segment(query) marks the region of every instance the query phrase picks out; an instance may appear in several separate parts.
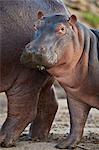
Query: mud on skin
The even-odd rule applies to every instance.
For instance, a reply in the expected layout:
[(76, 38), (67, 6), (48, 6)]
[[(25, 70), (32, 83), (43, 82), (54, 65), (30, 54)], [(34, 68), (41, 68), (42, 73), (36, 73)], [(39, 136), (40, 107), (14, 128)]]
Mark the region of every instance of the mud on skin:
[(7, 97), (8, 103), (8, 112), (7, 117), (0, 131), (0, 144), (5, 147), (9, 147), (15, 145), (16, 141), (22, 132), (29, 123), (31, 123), (30, 131), (29, 132), (29, 136), (33, 139), (40, 139), (42, 140), (47, 138), (49, 132), (56, 112), (58, 107), (55, 98), (52, 87), (53, 79), (47, 72), (42, 73), (38, 71), (28, 68), (21, 64), (20, 59), (21, 54), (26, 44), (31, 40), (33, 33), (33, 25), (36, 20), (37, 22), (37, 12), (40, 10), (44, 11), (45, 14), (48, 15), (60, 12), (69, 15), (69, 11), (65, 7), (61, 0), (13, 0), (0, 0), (0, 22), (1, 28), (0, 32), (1, 38), (0, 53), (0, 92), (5, 92)]
[(22, 56), (20, 60), (24, 60), (25, 56), (29, 57), (28, 61), (32, 64), (39, 64), (45, 67), (48, 73), (50, 73), (57, 80), (58, 80), (61, 85), (67, 93), (67, 99), (70, 116), (70, 132), (67, 138), (59, 143), (56, 147), (61, 149), (68, 148), (70, 149), (75, 148), (80, 141), (83, 134), (84, 127), (89, 113), (90, 109), (93, 108), (99, 109), (99, 30), (89, 29), (84, 26), (84, 25), (77, 21), (76, 15), (72, 15), (69, 19), (66, 15), (56, 14), (49, 16), (43, 15), (43, 12), (38, 12), (38, 16), (39, 20), (41, 16), (41, 18), (35, 26), (35, 38), (26, 47)]

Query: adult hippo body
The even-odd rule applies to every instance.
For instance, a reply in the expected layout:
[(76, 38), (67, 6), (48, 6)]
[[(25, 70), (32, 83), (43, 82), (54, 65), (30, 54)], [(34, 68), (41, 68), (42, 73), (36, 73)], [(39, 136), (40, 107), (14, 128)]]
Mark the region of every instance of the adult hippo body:
[(56, 112), (57, 110), (57, 105), (53, 91), (51, 87), (53, 80), (47, 73), (42, 73), (38, 71), (29, 69), (24, 67), (20, 62), (20, 56), (24, 47), (30, 40), (32, 36), (33, 32), (33, 25), (37, 18), (37, 14), (38, 10), (43, 10), (46, 14), (50, 14), (55, 12), (68, 13), (63, 4), (60, 0), (13, 0), (15, 1), (0, 0), (0, 92), (5, 92), (7, 96), (8, 102), (8, 111), (7, 118), (2, 127), (0, 133), (0, 142), (2, 146), (8, 147), (14, 145), (19, 136), (24, 129), (29, 123), (33, 121), (33, 122), (30, 128), (30, 136), (35, 139), (37, 138), (41, 139), (46, 138), (48, 134)]
[[(59, 143), (56, 147), (61, 149), (68, 148), (74, 148), (81, 139), (83, 132), (86, 120), (88, 116), (90, 109), (94, 107), (95, 108), (99, 109), (99, 30), (89, 29), (82, 24), (78, 22), (76, 16), (72, 15), (68, 20), (67, 16), (57, 14), (52, 16), (47, 17), (43, 17), (43, 13), (42, 12), (41, 24), (39, 27), (37, 24), (36, 35), (35, 40), (32, 41), (27, 45), (21, 58), (21, 60), (24, 63), (26, 56), (30, 59), (30, 61), (27, 59), (30, 64), (34, 64), (33, 67), (37, 65), (42, 64), (48, 72), (56, 78), (67, 93), (67, 97), (68, 105), (70, 116), (70, 125), (71, 123), (70, 133), (67, 138)], [(31, 55), (31, 57), (28, 56)]]

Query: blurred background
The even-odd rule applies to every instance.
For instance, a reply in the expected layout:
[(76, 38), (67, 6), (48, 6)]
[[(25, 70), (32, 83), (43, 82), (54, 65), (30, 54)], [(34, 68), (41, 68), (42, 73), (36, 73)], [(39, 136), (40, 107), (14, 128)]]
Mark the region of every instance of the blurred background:
[(63, 0), (65, 4), (69, 7), (71, 12), (76, 14), (79, 19), (80, 20), (86, 24), (88, 24), (90, 27), (99, 28), (99, 0)]

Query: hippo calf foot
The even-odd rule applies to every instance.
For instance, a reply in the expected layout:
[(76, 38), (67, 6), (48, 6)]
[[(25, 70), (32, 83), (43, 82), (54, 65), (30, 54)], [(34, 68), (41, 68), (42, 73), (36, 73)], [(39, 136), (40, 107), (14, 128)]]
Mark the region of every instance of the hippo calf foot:
[(76, 148), (78, 143), (79, 143), (83, 134), (83, 130), (85, 125), (86, 120), (88, 116), (88, 114), (90, 110), (90, 106), (89, 106), (86, 104), (71, 98), (72, 97), (67, 97), (67, 99), (70, 115), (70, 122), (71, 124), (70, 133), (67, 138), (66, 138), (61, 141), (60, 142), (57, 146), (56, 144), (56, 148), (63, 149), (70, 149), (68, 150)]
[(55, 146), (55, 147), (59, 149), (67, 149), (72, 150), (70, 149), (75, 149), (77, 145), (80, 141), (80, 138), (71, 137), (70, 135), (65, 139), (63, 139), (63, 140), (59, 142), (60, 143)]

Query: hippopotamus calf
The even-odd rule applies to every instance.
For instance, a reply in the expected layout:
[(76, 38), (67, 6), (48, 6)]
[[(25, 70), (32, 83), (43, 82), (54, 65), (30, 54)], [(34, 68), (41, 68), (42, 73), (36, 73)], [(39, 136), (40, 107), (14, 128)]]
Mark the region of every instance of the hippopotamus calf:
[(7, 97), (8, 103), (8, 109), (7, 118), (2, 127), (0, 133), (0, 143), (2, 146), (9, 147), (15, 145), (16, 141), (21, 133), (25, 128), (28, 124), (32, 122), (30, 130), (29, 136), (34, 139), (39, 139), (43, 140), (47, 137), (51, 127), (55, 114), (57, 110), (57, 104), (52, 87), (53, 79), (47, 72), (44, 73), (36, 70), (32, 70), (22, 65), (20, 61), (20, 57), (23, 50), (26, 44), (31, 40), (33, 32), (33, 25), (37, 18), (37, 11), (42, 10), (47, 15), (53, 14), (57, 12), (65, 13), (69, 13), (65, 7), (61, 0), (0, 0), (0, 92), (5, 92)]
[(67, 93), (67, 99), (70, 116), (70, 132), (67, 138), (60, 142), (56, 147), (61, 149), (68, 148), (74, 148), (80, 142), (83, 132), (87, 117), (91, 108), (95, 108), (99, 109), (99, 30), (89, 29), (79, 22), (78, 23), (77, 19), (75, 15), (68, 16), (59, 14), (55, 14), (51, 16), (43, 16), (43, 12), (38, 12), (38, 19), (40, 15), (42, 20), (35, 24), (35, 39), (27, 45), (21, 58), (21, 62), (27, 60), (28, 65), (32, 63), (32, 67), (38, 66), (45, 68), (61, 85)]

